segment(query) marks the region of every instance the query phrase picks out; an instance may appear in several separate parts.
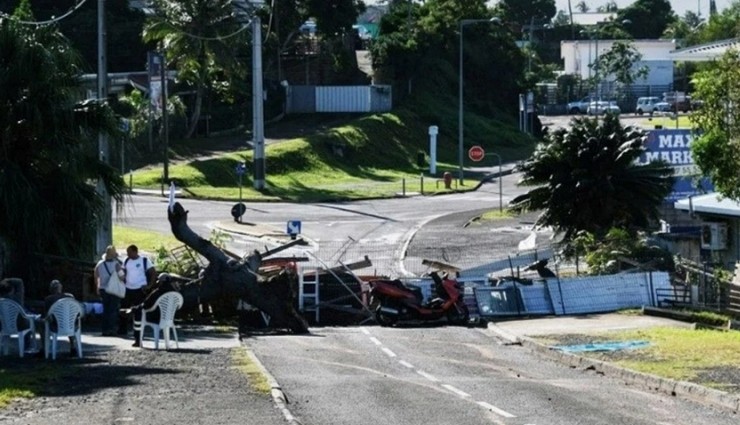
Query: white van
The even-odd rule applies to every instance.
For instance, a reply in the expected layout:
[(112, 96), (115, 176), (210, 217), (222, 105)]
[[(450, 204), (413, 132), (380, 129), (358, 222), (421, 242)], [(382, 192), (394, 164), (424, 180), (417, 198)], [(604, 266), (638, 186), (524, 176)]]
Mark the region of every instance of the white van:
[(639, 97), (636, 105), (635, 112), (637, 115), (641, 115), (644, 113), (648, 113), (652, 114), (657, 109), (656, 106), (657, 103), (660, 102), (660, 98), (651, 96), (652, 97)]

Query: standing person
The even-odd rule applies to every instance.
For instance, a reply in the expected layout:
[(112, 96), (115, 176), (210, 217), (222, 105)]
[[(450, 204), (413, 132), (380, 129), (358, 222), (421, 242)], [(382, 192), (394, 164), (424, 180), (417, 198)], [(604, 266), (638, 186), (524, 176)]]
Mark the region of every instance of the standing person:
[[(126, 294), (123, 301), (124, 307), (130, 308), (141, 304), (145, 298), (145, 290), (151, 285), (153, 285), (156, 279), (156, 271), (151, 260), (145, 256), (140, 256), (137, 245), (130, 245), (127, 249), (127, 257), (124, 263)], [(119, 326), (119, 333), (127, 334), (128, 328), (123, 329)]]
[(105, 292), (110, 278), (113, 273), (117, 273), (119, 277), (122, 281), (125, 275), (121, 262), (118, 260), (118, 254), (116, 248), (111, 245), (107, 247), (101, 259), (94, 268), (94, 277), (97, 287), (98, 292), (101, 298), (103, 306), (102, 325), (102, 336), (115, 336), (119, 325), (119, 312), (121, 301), (119, 297)]

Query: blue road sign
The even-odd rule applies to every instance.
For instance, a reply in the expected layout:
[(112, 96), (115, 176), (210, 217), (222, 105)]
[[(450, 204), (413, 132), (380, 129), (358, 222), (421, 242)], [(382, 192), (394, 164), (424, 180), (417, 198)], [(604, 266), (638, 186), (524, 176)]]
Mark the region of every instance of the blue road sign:
[(299, 220), (291, 220), (287, 222), (287, 228), (286, 233), (290, 235), (296, 235), (301, 233), (301, 221)]
[(236, 173), (240, 176), (246, 173), (246, 165), (242, 163), (236, 166)]

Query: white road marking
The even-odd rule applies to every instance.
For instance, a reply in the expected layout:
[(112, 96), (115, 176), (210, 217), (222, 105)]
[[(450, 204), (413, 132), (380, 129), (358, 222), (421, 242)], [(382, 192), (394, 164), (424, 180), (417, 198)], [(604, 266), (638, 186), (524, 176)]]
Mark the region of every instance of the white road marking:
[(444, 384), (441, 386), (452, 392), (464, 398), (470, 397), (470, 394), (464, 392), (451, 385), (447, 384)]
[(399, 360), (399, 363), (404, 366), (410, 369), (413, 369), (414, 367), (413, 365), (403, 360)]
[(367, 335), (370, 335), (370, 333), (366, 328), (362, 327), (360, 328), (363, 333)]
[(382, 351), (386, 353), (390, 358), (396, 357), (396, 354), (388, 348), (386, 347), (381, 347)]
[(486, 402), (482, 402), (480, 401), (476, 403), (483, 407), (496, 413), (501, 416), (508, 418), (513, 418), (516, 416)]
[(370, 337), (369, 339), (376, 345), (380, 346), (383, 344), (375, 337)]
[(415, 372), (430, 381), (435, 382), (439, 382), (439, 380), (435, 377), (432, 375), (420, 370), (418, 370)]

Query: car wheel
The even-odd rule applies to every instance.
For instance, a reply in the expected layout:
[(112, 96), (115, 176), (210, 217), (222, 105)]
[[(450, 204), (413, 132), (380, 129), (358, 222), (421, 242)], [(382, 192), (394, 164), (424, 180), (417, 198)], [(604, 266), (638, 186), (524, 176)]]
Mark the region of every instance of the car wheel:
[(643, 115), (643, 110), (639, 109), (636, 112), (637, 115)]
[(576, 115), (574, 114), (580, 114), (580, 112), (579, 108), (571, 108), (570, 110), (570, 114)]

